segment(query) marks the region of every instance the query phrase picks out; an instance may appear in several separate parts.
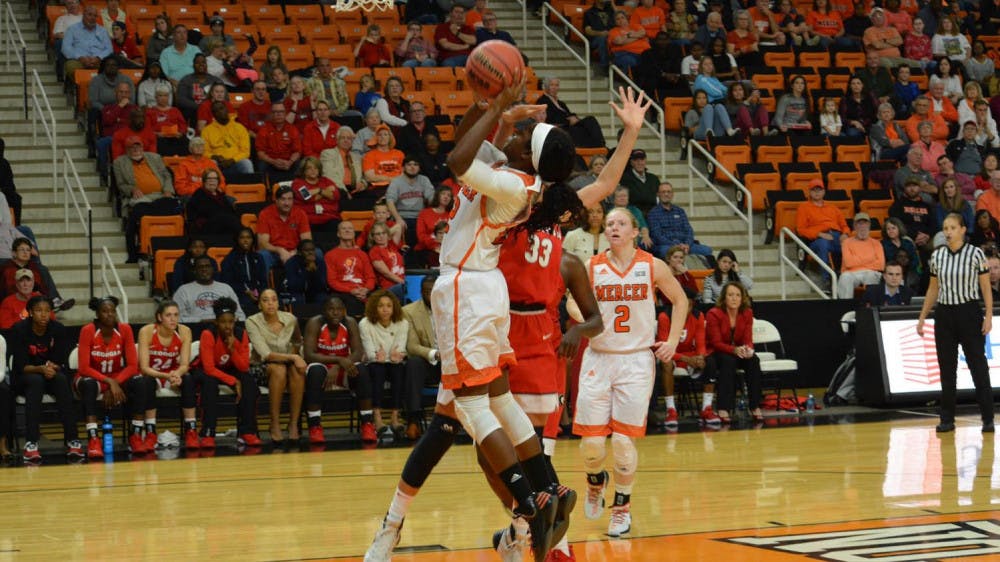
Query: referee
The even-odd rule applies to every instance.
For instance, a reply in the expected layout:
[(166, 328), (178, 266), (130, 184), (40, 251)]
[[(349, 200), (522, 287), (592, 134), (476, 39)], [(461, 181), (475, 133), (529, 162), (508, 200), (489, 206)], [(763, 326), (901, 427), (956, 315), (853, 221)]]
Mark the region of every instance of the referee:
[[(935, 250), (930, 259), (930, 282), (916, 328), (917, 333), (922, 337), (925, 318), (938, 301), (934, 316), (934, 333), (942, 390), (940, 422), (935, 428), (938, 433), (952, 432), (955, 428), (956, 387), (958, 352), (957, 346), (961, 343), (975, 387), (982, 420), (982, 433), (994, 432), (994, 422), (992, 388), (985, 353), (985, 335), (991, 331), (992, 311), (992, 295), (986, 258), (981, 249), (965, 243), (967, 229), (962, 216), (957, 213), (949, 213), (944, 220), (942, 228), (947, 244)], [(985, 316), (979, 302), (981, 297), (985, 303)]]

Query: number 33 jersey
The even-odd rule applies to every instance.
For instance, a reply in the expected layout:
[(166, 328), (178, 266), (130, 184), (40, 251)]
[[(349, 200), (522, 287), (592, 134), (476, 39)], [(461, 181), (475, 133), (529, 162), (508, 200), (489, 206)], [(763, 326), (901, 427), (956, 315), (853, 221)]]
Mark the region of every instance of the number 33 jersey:
[(507, 283), (511, 304), (528, 305), (541, 305), (546, 308), (558, 305), (564, 291), (561, 273), (562, 247), (561, 233), (558, 229), (553, 233), (539, 231), (530, 236), (522, 229), (504, 239), (500, 252), (499, 267)]
[(653, 279), (653, 256), (643, 250), (636, 250), (633, 260), (624, 271), (618, 271), (605, 252), (592, 257), (589, 262), (589, 274), (604, 323), (604, 331), (590, 340), (590, 346), (596, 351), (618, 354), (647, 349), (654, 343), (657, 325), (656, 321)]

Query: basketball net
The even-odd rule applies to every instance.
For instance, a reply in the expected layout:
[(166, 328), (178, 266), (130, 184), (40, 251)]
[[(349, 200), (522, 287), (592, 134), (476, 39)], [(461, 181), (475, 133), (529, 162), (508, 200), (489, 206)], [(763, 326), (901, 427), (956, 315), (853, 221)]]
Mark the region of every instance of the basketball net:
[(367, 12), (376, 11), (385, 11), (393, 8), (394, 0), (335, 0), (333, 7), (336, 12), (343, 12), (354, 11), (360, 9)]

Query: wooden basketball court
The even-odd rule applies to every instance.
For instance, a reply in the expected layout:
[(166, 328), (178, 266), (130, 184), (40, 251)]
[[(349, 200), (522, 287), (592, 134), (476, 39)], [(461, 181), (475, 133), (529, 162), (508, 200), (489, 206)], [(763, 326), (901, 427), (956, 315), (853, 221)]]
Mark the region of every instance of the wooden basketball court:
[[(915, 416), (884, 422), (815, 425), (654, 435), (640, 441), (640, 468), (632, 500), (633, 529), (630, 539), (612, 540), (604, 535), (608, 518), (592, 522), (582, 517), (582, 499), (569, 535), (578, 560), (684, 561), (831, 560), (1000, 560), (1000, 460), (992, 433), (984, 440), (975, 416), (960, 417), (958, 432), (938, 437), (934, 432), (935, 417)], [(409, 447), (316, 452), (264, 451), (261, 455), (187, 459), (139, 461), (0, 470), (0, 494), (4, 507), (0, 535), (0, 560), (360, 560), (386, 509)], [(453, 447), (411, 506), (395, 561), (497, 561), (489, 543), (492, 531), (506, 524), (502, 508), (489, 492), (468, 445)], [(555, 461), (563, 481), (584, 489), (576, 440), (560, 440)]]

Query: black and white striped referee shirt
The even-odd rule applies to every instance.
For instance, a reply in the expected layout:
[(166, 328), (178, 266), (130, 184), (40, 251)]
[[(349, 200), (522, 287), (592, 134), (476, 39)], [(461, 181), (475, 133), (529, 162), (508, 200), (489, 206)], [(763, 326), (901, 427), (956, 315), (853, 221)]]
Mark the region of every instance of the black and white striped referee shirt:
[(979, 248), (966, 243), (958, 251), (952, 252), (947, 245), (938, 248), (932, 253), (929, 263), (930, 275), (937, 277), (939, 286), (938, 303), (945, 305), (958, 305), (981, 300), (981, 293), (979, 283), (979, 275), (990, 272), (984, 252)]

